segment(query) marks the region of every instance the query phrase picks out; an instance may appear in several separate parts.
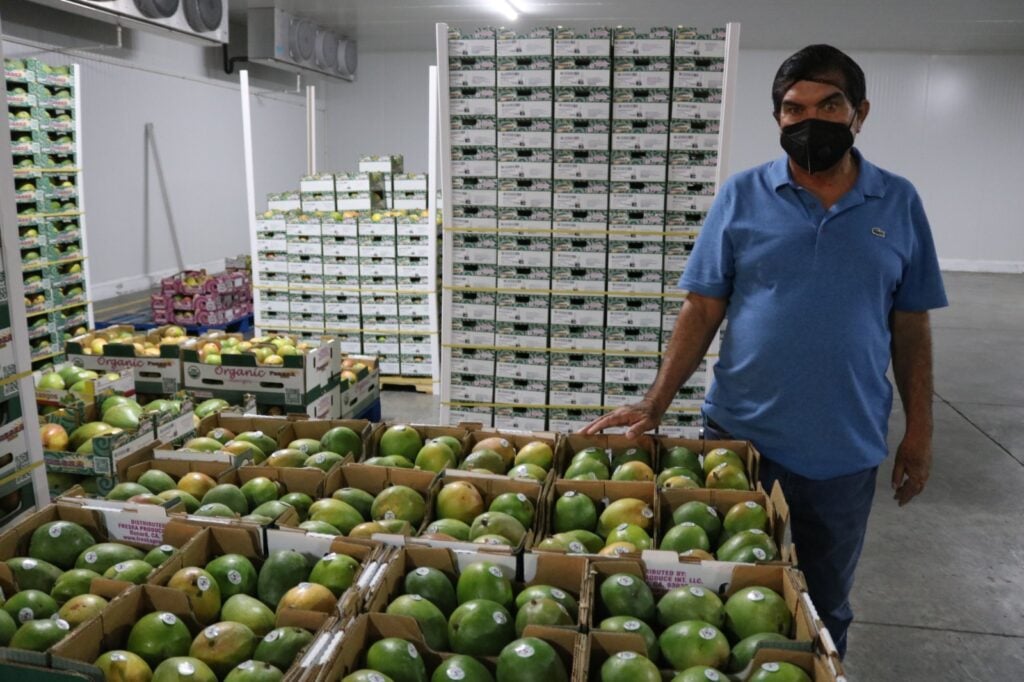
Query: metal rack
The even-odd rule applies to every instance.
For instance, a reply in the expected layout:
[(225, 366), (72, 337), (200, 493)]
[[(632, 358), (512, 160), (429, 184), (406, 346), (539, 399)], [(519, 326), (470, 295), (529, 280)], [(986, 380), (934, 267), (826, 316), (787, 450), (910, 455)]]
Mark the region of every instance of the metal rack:
[[(38, 260), (23, 264), (26, 277), (37, 273), (42, 278), (43, 287), (31, 290), (32, 295), (46, 295), (48, 303), (45, 307), (33, 306), (27, 311), (30, 327), (30, 344), (43, 337), (42, 331), (47, 330), (52, 339), (48, 349), (31, 355), (34, 368), (62, 359), (65, 335), (79, 328), (94, 328), (93, 306), (88, 292), (89, 274), (82, 149), (80, 142), (83, 130), (82, 119), (80, 66), (74, 63), (70, 68), (68, 87), (71, 94), (70, 107), (35, 105), (34, 108), (70, 111), (71, 125), (67, 131), (52, 127), (44, 132), (70, 132), (74, 143), (68, 152), (59, 152), (73, 157), (73, 167), (50, 167), (37, 164), (13, 169), (15, 182), (29, 178), (41, 182), (54, 178), (73, 177), (75, 210), (37, 213), (28, 219), (40, 221), (34, 224), (51, 233), (50, 224), (67, 220), (71, 226), (77, 226), (77, 236), (58, 239), (52, 235), (45, 235), (37, 242), (44, 251)], [(79, 266), (80, 280), (63, 284), (45, 278), (44, 273), (56, 276), (59, 268)], [(61, 292), (74, 285), (80, 286), (84, 292), (77, 300), (65, 301)], [(56, 250), (59, 245), (66, 247), (73, 244), (77, 246), (76, 254), (62, 259)], [(43, 130), (41, 122), (33, 120), (33, 131)], [(77, 313), (71, 317), (65, 315), (69, 310)]]
[[(7, 121), (0, 143), (0, 251), (3, 257), (0, 278), (0, 315), (8, 326), (0, 332), (0, 407), (5, 446), (0, 461), (0, 525), (11, 524), (50, 500), (43, 459), (32, 372), (20, 249), (20, 240), (16, 210), (10, 127)], [(0, 110), (7, 111), (7, 91), (0, 95)], [(0, 44), (0, 62), (3, 57), (3, 50)]]

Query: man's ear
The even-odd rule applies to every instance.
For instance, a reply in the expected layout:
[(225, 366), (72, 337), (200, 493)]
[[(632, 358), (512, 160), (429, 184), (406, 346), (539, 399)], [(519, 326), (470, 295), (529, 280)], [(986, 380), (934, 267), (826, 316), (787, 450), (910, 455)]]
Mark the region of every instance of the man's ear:
[(859, 133), (870, 110), (870, 101), (864, 99), (857, 108), (857, 112), (855, 120), (855, 133)]

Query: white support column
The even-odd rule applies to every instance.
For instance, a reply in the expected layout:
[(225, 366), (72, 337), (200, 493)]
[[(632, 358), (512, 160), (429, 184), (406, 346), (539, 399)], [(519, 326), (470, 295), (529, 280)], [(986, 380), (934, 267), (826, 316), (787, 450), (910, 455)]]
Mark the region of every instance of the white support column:
[(440, 423), (445, 424), (449, 422), (450, 381), (451, 351), (451, 318), (452, 296), (451, 292), (453, 241), (447, 226), (451, 224), (452, 209), (451, 147), (450, 115), (449, 108), (448, 25), (439, 22), (436, 26), (437, 74), (437, 86), (435, 94), (437, 101), (437, 125), (440, 178), (443, 198), (442, 209), (443, 232), (442, 245), (442, 269), (441, 290), (442, 302), (440, 342), (441, 346)]
[[(427, 297), (430, 306), (431, 350), (431, 365), (432, 393), (439, 396), (441, 388), (442, 364), (440, 350), (440, 324), (438, 304), (439, 281), (437, 275), (437, 193), (439, 166), (438, 141), (438, 103), (439, 99), (437, 66), (430, 66), (428, 77), (429, 86), (428, 103), (428, 199), (429, 245), (430, 253), (428, 261), (431, 275), (431, 294)], [(442, 211), (443, 217), (448, 214)]]
[[(83, 170), (84, 166), (82, 146), (83, 134), (80, 64), (71, 65), (74, 86), (72, 90), (75, 102), (74, 117), (75, 130), (74, 135), (77, 172), (75, 182), (77, 189), (77, 203), (80, 214), (78, 221), (80, 233), (81, 249), (83, 258), (82, 267), (86, 293), (87, 328), (91, 330), (95, 328), (93, 297), (88, 244), (87, 218), (83, 177)], [(61, 349), (65, 344), (61, 339)]]
[(307, 159), (307, 175), (313, 175), (317, 172), (316, 153), (316, 89), (314, 85), (307, 85), (306, 90)]
[(724, 69), (722, 111), (719, 134), (719, 157), (718, 170), (716, 178), (716, 194), (724, 179), (728, 177), (728, 160), (731, 149), (731, 132), (738, 65), (740, 33), (740, 23), (732, 22), (726, 25), (726, 55)]
[[(252, 271), (254, 322), (257, 315), (256, 311), (260, 309), (262, 283), (257, 270), (257, 230), (255, 196), (251, 116), (248, 70), (239, 70), (239, 77), (245, 177), (250, 250)], [(262, 332), (258, 326), (254, 326), (254, 333), (259, 336)]]

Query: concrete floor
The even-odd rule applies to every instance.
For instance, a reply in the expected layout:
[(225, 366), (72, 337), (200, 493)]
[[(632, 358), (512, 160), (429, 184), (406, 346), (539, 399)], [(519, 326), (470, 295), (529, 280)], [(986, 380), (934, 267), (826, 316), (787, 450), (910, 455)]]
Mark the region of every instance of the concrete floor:
[[(853, 598), (857, 619), (851, 629), (846, 666), (851, 682), (901, 682), (970, 680), (989, 682), (1024, 679), (1024, 535), (1015, 523), (1024, 516), (1024, 379), (1024, 275), (945, 274), (951, 307), (932, 314), (935, 355), (935, 464), (926, 492), (902, 510), (895, 505), (889, 485), (891, 457), (880, 473), (872, 518)], [(384, 419), (438, 423), (438, 400), (431, 396), (388, 390), (382, 396)], [(890, 443), (893, 451), (902, 435), (902, 414), (897, 406), (892, 415)]]

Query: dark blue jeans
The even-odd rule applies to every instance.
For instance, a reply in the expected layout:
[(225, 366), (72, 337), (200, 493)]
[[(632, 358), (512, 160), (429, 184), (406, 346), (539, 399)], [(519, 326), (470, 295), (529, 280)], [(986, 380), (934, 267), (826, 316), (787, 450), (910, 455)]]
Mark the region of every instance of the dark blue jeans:
[[(760, 482), (766, 491), (770, 491), (773, 483), (779, 481), (790, 508), (791, 531), (800, 567), (805, 576), (811, 598), (830, 633), (841, 656), (845, 656), (848, 628), (854, 617), (849, 600), (856, 567), (862, 549), (874, 493), (877, 467), (850, 475), (824, 480), (812, 480), (794, 473), (762, 456), (760, 466)], [(709, 440), (730, 439), (730, 435), (712, 427), (705, 416), (705, 438)]]

